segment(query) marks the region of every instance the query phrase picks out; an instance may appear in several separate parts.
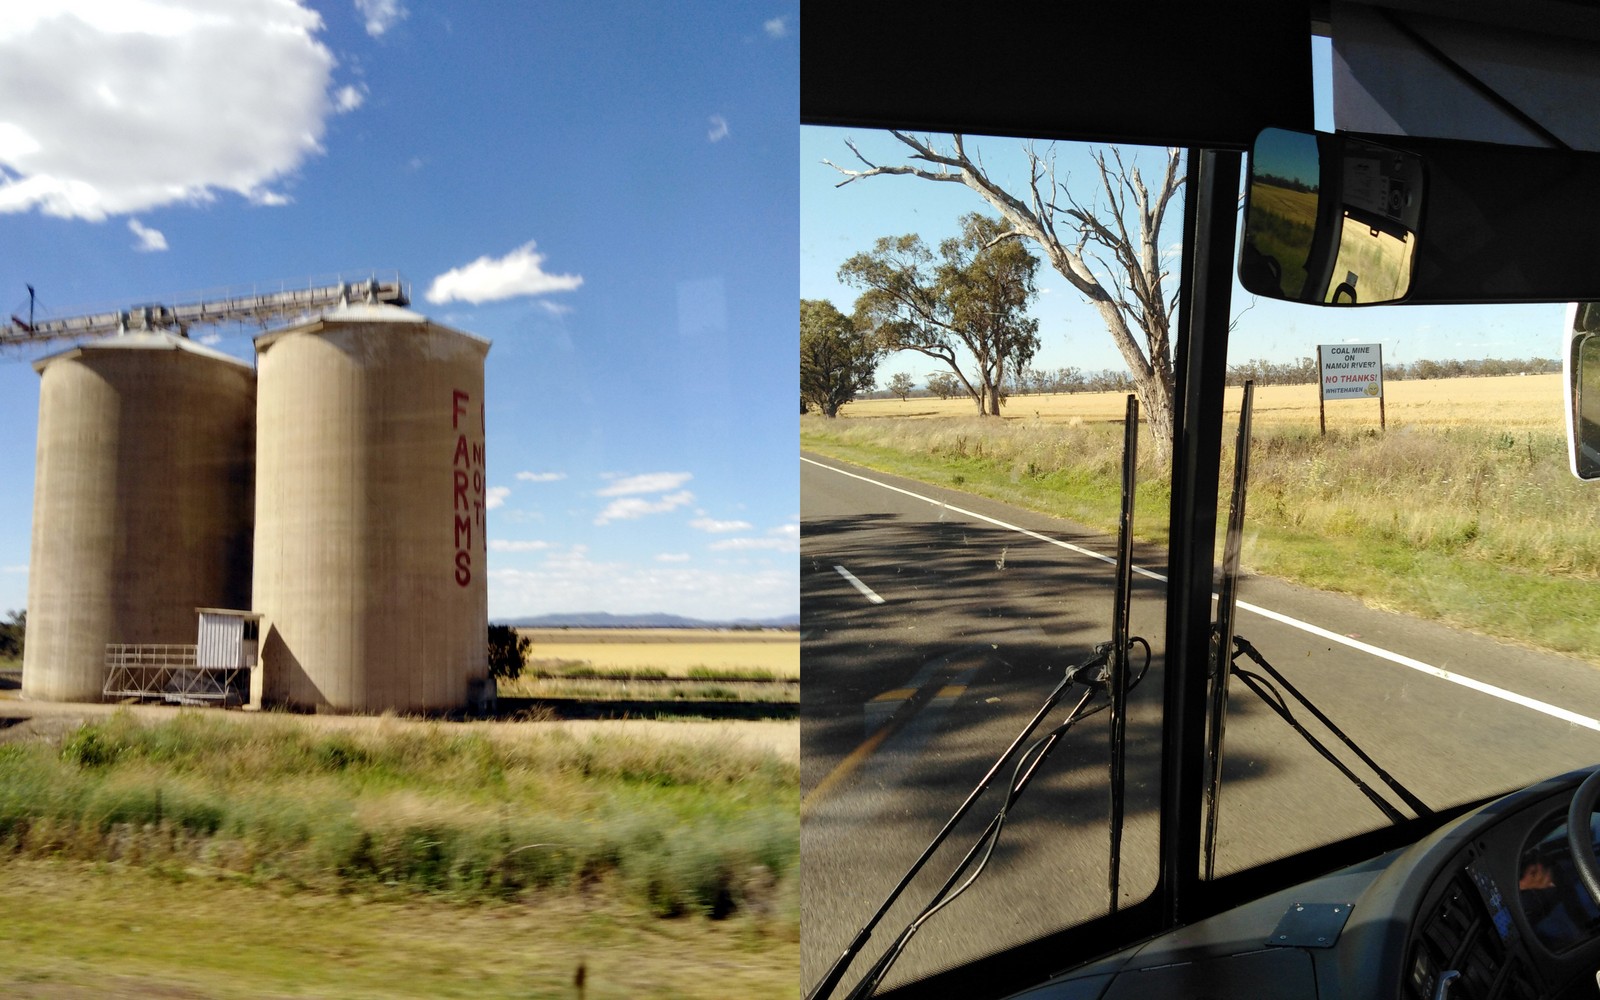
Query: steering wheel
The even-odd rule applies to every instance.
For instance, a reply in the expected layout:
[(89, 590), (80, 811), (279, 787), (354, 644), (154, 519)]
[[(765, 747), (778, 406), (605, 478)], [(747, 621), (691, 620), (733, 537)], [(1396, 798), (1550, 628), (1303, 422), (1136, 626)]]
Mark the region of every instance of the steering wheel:
[(1583, 781), (1574, 794), (1567, 814), (1567, 834), (1572, 861), (1581, 881), (1593, 900), (1600, 901), (1600, 859), (1596, 856), (1590, 819), (1600, 795), (1600, 770), (1595, 770)]

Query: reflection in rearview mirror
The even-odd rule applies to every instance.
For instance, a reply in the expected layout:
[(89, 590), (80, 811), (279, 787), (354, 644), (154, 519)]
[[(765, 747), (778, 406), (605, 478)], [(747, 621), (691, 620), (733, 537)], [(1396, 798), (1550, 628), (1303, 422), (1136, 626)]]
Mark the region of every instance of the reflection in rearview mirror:
[(1417, 156), (1343, 136), (1268, 129), (1261, 133), (1251, 151), (1244, 234), (1239, 268), (1240, 284), (1253, 293), (1291, 301), (1338, 305), (1375, 304), (1402, 300), (1410, 288), (1422, 194), (1422, 163)]
[(1600, 479), (1600, 303), (1576, 303), (1569, 309), (1568, 340), (1563, 355), (1569, 454), (1572, 471), (1579, 479), (1590, 480)]

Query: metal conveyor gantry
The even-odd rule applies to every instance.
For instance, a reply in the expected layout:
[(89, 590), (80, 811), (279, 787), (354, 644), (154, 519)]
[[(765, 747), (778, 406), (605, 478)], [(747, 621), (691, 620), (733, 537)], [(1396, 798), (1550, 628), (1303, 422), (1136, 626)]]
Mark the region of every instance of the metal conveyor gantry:
[(41, 319), (34, 323), (15, 316), (0, 329), (0, 348), (71, 338), (105, 336), (134, 331), (166, 329), (186, 336), (191, 328), (251, 322), (264, 327), (273, 321), (354, 302), (380, 303), (404, 306), (410, 304), (405, 284), (397, 273), (390, 280), (371, 277), (359, 282), (338, 281), (315, 286), (260, 293), (254, 291), (176, 304), (141, 304), (124, 309), (60, 318)]

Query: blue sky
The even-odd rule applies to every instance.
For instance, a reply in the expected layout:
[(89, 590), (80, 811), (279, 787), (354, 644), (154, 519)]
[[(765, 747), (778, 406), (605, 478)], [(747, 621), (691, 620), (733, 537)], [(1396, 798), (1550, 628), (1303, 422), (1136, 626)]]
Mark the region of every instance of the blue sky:
[[(798, 51), (798, 0), (728, 5), (421, 3), (414, 0), (40, 0), (0, 18), (0, 312), (25, 312), (28, 283), (36, 286), (42, 316), (170, 299), (188, 292), (392, 268), (412, 282), (413, 310), (493, 341), (486, 369), (491, 618), (584, 611), (673, 613), (716, 620), (797, 614), (798, 486), (795, 458)], [(34, 350), (0, 357), (0, 610), (25, 606), (38, 390)], [(253, 331), (226, 331), (216, 347), (248, 359)]]
[[(875, 238), (917, 232), (931, 248), (959, 231), (959, 216), (974, 211), (996, 214), (978, 195), (961, 185), (885, 175), (837, 186), (844, 177), (823, 160), (851, 170), (863, 168), (845, 144), (848, 138), (876, 165), (907, 164), (909, 150), (887, 133), (869, 130), (805, 127), (800, 138), (800, 297), (828, 299), (848, 314), (861, 291), (837, 282), (837, 269), (850, 255), (870, 249)], [(1237, 324), (1230, 338), (1230, 356), (1240, 361), (1255, 358), (1282, 361), (1315, 356), (1317, 344), (1382, 342), (1386, 364), (1407, 363), (1427, 358), (1558, 357), (1565, 305), (1429, 307), (1332, 310), (1254, 298), (1235, 283), (1233, 303)], [(1034, 368), (1126, 369), (1099, 316), (1061, 276), (1041, 261), (1032, 315), (1038, 318), (1041, 347), (1033, 362)], [(1025, 190), (1027, 176), (1022, 140), (968, 137), (968, 151), (978, 150), (985, 168), (1015, 194)], [(1057, 171), (1081, 200), (1090, 201), (1099, 183), (1087, 143), (1057, 143)], [(1333, 120), (1328, 39), (1314, 39), (1318, 128), (1331, 131)], [(940, 363), (911, 351), (888, 357), (878, 368), (879, 386), (899, 371), (911, 374), (920, 385)], [(1164, 150), (1124, 147), (1123, 152), (1153, 184), (1164, 165)], [(1176, 203), (1168, 212), (1163, 240), (1176, 273), (1183, 211)]]

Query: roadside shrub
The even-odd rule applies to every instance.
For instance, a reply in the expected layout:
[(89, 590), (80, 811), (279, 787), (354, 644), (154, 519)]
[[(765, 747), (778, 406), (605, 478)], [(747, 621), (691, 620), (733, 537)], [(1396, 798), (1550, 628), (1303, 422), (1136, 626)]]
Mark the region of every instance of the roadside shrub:
[(532, 641), (518, 634), (512, 626), (490, 624), (488, 628), (488, 662), (491, 674), (496, 679), (514, 680), (521, 676)]
[(74, 732), (62, 749), (62, 759), (84, 768), (103, 768), (113, 764), (124, 748), (100, 726), (95, 724), (86, 724)]

